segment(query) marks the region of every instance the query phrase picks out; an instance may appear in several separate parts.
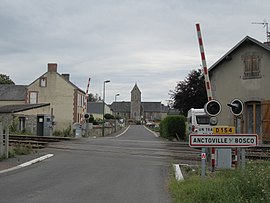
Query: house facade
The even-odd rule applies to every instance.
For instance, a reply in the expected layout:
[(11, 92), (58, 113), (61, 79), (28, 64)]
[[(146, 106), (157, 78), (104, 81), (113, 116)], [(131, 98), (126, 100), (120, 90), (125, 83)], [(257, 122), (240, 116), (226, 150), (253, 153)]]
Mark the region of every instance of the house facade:
[[(259, 135), (260, 142), (270, 142), (270, 89), (269, 91), (270, 83), (270, 46), (267, 45), (247, 36), (237, 44), (214, 64), (209, 69), (209, 74), (211, 82), (213, 97), (221, 103), (222, 107), (222, 112), (218, 117), (219, 121), (218, 125), (226, 125), (235, 126), (238, 133), (255, 133)], [(236, 117), (230, 112), (230, 108), (226, 105), (236, 98), (240, 99), (244, 105), (244, 111), (241, 117)]]
[[(10, 126), (13, 131), (15, 132), (19, 132), (31, 134), (36, 134), (37, 132), (37, 126), (38, 124), (37, 119), (37, 115), (48, 115), (50, 112), (50, 106), (49, 102), (44, 104), (14, 104), (2, 106), (0, 106), (0, 120), (3, 124), (5, 126)], [(50, 131), (53, 128), (49, 128)]]
[(69, 80), (70, 74), (59, 74), (57, 71), (57, 63), (49, 63), (47, 71), (42, 75), (31, 83), (27, 88), (26, 97), (26, 103), (29, 104), (50, 103), (50, 114), (52, 118), (54, 124), (54, 130), (62, 130), (66, 129), (70, 126), (80, 121), (82, 114), (85, 96), (85, 92), (80, 89)]

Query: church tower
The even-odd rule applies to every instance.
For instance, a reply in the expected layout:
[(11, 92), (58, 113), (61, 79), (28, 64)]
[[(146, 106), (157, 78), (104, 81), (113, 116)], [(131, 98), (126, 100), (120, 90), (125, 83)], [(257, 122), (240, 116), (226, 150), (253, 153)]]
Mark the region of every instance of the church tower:
[(136, 83), (131, 92), (131, 101), (130, 118), (136, 120), (136, 121), (140, 121), (141, 119), (141, 92), (138, 87)]

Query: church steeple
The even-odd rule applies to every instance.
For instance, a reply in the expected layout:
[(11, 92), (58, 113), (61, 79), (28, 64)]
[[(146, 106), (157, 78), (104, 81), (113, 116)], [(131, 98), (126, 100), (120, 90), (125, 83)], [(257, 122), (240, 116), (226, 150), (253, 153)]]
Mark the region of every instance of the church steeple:
[(131, 101), (140, 101), (141, 103), (141, 92), (137, 85), (137, 84), (136, 82), (131, 92)]
[(141, 92), (137, 85), (137, 84), (136, 82), (131, 92), (131, 111), (130, 118), (135, 120), (138, 121), (140, 120), (141, 116)]

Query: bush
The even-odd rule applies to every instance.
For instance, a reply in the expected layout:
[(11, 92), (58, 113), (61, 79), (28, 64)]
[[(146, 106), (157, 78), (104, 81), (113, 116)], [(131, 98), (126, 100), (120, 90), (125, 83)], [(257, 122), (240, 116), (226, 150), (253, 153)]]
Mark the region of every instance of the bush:
[(186, 119), (184, 116), (180, 115), (178, 116), (169, 116), (162, 120), (160, 124), (160, 136), (171, 140), (175, 138), (182, 140), (185, 140), (186, 128)]
[(116, 118), (112, 115), (110, 114), (106, 114), (105, 113), (104, 118), (110, 120), (110, 119), (114, 119)]

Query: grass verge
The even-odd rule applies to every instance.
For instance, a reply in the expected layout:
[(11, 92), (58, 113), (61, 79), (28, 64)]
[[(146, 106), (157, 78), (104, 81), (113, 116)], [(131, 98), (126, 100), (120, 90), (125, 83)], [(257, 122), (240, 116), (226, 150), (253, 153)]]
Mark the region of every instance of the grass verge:
[(217, 203), (218, 202), (226, 203), (227, 202), (251, 202), (270, 202), (270, 161), (265, 161), (263, 162), (254, 162), (248, 163), (245, 169), (241, 169), (225, 170), (218, 171), (213, 174), (207, 176), (207, 178), (203, 179), (196, 174), (190, 175), (183, 181), (178, 182), (175, 178), (172, 178), (170, 185), (170, 190), (175, 203), (190, 203), (197, 202), (195, 203), (205, 202), (209, 203), (213, 202)]

